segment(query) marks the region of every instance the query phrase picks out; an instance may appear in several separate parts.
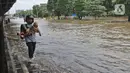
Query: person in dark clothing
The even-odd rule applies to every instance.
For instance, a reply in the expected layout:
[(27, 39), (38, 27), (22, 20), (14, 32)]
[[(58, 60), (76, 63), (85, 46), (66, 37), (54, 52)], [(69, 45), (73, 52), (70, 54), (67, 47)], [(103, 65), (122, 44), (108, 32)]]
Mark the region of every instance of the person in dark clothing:
[[(35, 31), (31, 28), (33, 28), (34, 19), (31, 15), (27, 15), (25, 19), (25, 20), (27, 24), (22, 24), (20, 28), (20, 33), (23, 33), (20, 35), (22, 39), (25, 39), (27, 47), (28, 47), (28, 52), (30, 60), (31, 58), (32, 60), (33, 56), (36, 46), (36, 38)], [(40, 33), (39, 29), (38, 30)], [(38, 28), (38, 27), (37, 26), (37, 28)], [(41, 37), (41, 34), (40, 35)]]

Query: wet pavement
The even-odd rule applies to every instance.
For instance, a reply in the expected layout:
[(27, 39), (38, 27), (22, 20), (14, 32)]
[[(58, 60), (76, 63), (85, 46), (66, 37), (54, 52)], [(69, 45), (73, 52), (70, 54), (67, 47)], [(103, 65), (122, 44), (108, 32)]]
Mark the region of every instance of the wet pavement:
[[(36, 67), (37, 64), (37, 69), (39, 70), (43, 70), (44, 72), (42, 73), (130, 73), (130, 25), (119, 24), (113, 23), (114, 24), (109, 23), (105, 24), (76, 24), (58, 23), (54, 23), (48, 22), (45, 20), (38, 19), (40, 20), (35, 20), (39, 23), (39, 27), (40, 29), (42, 34), (41, 38), (37, 33), (37, 47), (35, 53), (35, 58), (33, 62)], [(19, 31), (19, 28), (20, 24), (24, 23), (22, 19), (14, 19), (16, 20), (11, 20), (14, 25), (11, 25), (10, 28), (11, 28), (8, 32), (10, 36), (8, 37), (14, 39), (12, 40), (17, 40), (14, 45), (18, 45), (16, 46), (19, 47), (24, 48), (24, 50), (20, 50), (26, 60), (28, 58), (27, 53), (27, 48), (23, 40), (22, 42), (18, 36), (12, 37), (13, 36)]]

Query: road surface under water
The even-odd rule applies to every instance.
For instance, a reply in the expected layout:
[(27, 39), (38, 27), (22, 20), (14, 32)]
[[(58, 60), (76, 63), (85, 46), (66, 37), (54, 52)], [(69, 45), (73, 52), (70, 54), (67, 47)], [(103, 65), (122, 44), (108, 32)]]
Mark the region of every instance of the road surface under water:
[[(35, 54), (36, 58), (35, 57), (35, 62), (36, 62), (40, 65), (49, 66), (49, 68), (55, 70), (51, 73), (130, 73), (130, 26), (127, 26), (123, 24), (117, 25), (119, 24), (76, 24), (58, 23), (54, 23), (48, 22), (45, 20), (37, 20), (38, 24), (39, 22), (39, 27), (41, 31), (42, 35), (41, 37), (37, 35), (37, 46)], [(12, 20), (12, 22), (18, 24), (14, 26), (11, 27), (21, 26), (19, 25), (24, 22), (22, 21), (24, 20), (19, 19), (15, 19), (17, 20)], [(46, 61), (46, 62), (43, 61), (47, 60)]]

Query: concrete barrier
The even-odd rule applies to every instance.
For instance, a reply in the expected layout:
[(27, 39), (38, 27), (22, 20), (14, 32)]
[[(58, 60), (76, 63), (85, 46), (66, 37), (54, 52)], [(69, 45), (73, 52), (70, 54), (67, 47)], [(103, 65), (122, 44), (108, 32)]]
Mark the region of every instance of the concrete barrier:
[(5, 55), (6, 58), (8, 70), (8, 73), (29, 73), (29, 72), (25, 64), (24, 65), (24, 61), (23, 63), (21, 59), (22, 57), (22, 56), (18, 54), (13, 55), (13, 52), (11, 52), (12, 46), (11, 48), (8, 38), (7, 40), (7, 36), (5, 33), (4, 37), (5, 35), (4, 41), (5, 45), (5, 49), (6, 57)]

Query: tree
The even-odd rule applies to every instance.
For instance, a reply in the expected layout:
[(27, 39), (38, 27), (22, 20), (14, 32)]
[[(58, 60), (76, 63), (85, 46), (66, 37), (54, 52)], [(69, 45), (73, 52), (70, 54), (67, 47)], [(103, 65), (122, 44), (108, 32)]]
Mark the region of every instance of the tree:
[(116, 0), (116, 4), (125, 4), (127, 0)]
[(58, 2), (57, 4), (58, 0), (48, 0), (47, 4), (47, 8), (48, 12), (52, 15), (54, 15), (55, 12), (57, 8), (57, 6)]
[(70, 8), (69, 4), (70, 6), (69, 0), (58, 0), (56, 10), (59, 11), (60, 15), (68, 16), (70, 12)]
[(47, 8), (47, 4), (41, 4), (39, 5), (34, 5), (33, 8), (33, 14), (38, 17), (42, 17), (40, 18), (44, 17), (45, 14), (48, 14), (49, 16)]
[(85, 6), (85, 10), (87, 14), (87, 15), (94, 16), (96, 20), (96, 17), (99, 17), (105, 14), (105, 10), (106, 10), (105, 6), (100, 5), (102, 4), (102, 1), (98, 0), (93, 0), (95, 1), (90, 1), (86, 2)]
[(125, 11), (126, 9), (126, 15), (128, 15), (128, 22), (130, 22), (130, 0), (117, 0), (116, 3), (117, 4), (125, 4), (126, 8)]
[(48, 0), (47, 7), (47, 9), (51, 14), (54, 8), (54, 0)]
[(33, 15), (32, 10), (17, 10), (19, 11), (15, 13), (15, 16), (21, 17), (25, 17), (27, 15)]
[(40, 5), (39, 9), (40, 7), (39, 12), (39, 17), (49, 16), (47, 9), (47, 4), (40, 4)]
[(109, 11), (114, 10), (114, 9), (113, 5), (112, 0), (104, 0), (102, 5), (105, 6), (107, 15), (108, 15)]
[(95, 17), (95, 18), (106, 14), (107, 11), (107, 15), (113, 8), (113, 4), (112, 1), (114, 0), (48, 0), (47, 7), (47, 9), (50, 14), (53, 14), (59, 17), (57, 18), (60, 19), (60, 16), (63, 15), (67, 16), (73, 14), (71, 13), (76, 13), (76, 14), (80, 20), (81, 19), (82, 19), (83, 16), (90, 15)]
[(72, 14), (73, 12), (73, 11), (75, 0), (48, 0), (47, 6), (47, 10), (48, 10), (50, 14), (53, 14), (59, 17), (57, 18), (60, 19), (60, 16), (63, 15), (66, 17), (67, 16)]
[(74, 5), (74, 9), (77, 15), (80, 20), (82, 19), (84, 7), (84, 2), (85, 4), (84, 0), (77, 0)]
[(33, 12), (34, 16), (38, 17), (40, 15), (38, 15), (40, 11), (40, 6), (38, 5), (34, 5), (33, 8)]

